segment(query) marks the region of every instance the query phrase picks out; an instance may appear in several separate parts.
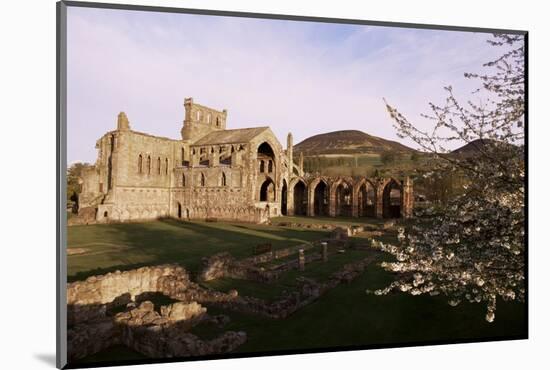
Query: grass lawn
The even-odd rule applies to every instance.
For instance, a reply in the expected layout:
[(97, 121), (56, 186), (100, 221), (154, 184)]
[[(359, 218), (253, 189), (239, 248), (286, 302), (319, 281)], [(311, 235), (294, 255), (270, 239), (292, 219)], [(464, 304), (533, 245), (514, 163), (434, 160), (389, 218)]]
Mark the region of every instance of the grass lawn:
[[(442, 297), (413, 296), (402, 293), (397, 293), (386, 296), (377, 296), (365, 293), (366, 289), (374, 289), (383, 287), (391, 281), (391, 275), (377, 266), (373, 266), (360, 277), (351, 283), (342, 285), (332, 290), (312, 304), (300, 310), (285, 320), (275, 320), (235, 313), (228, 313), (232, 321), (222, 330), (244, 330), (248, 336), (247, 342), (236, 350), (241, 353), (299, 349), (320, 349), (330, 347), (392, 344), (448, 340), (452, 341), (525, 336), (526, 332), (524, 320), (524, 305), (517, 303), (498, 302), (496, 319), (492, 324), (485, 321), (485, 311), (482, 305), (464, 303), (452, 308)], [(196, 335), (208, 337), (216, 336), (214, 328), (200, 325), (192, 330)], [(221, 313), (214, 308), (209, 308), (209, 313)]]
[[(225, 311), (207, 305), (209, 314), (227, 314), (232, 320), (223, 330), (203, 323), (191, 331), (207, 340), (226, 330), (244, 330), (248, 336), (247, 342), (236, 350), (241, 353), (286, 350), (319, 349), (331, 347), (392, 344), (448, 340), (453, 341), (526, 336), (525, 304), (497, 302), (496, 321), (489, 323), (485, 321), (485, 310), (482, 305), (463, 303), (454, 308), (448, 305), (444, 297), (414, 296), (398, 292), (387, 296), (375, 296), (364, 291), (382, 288), (392, 281), (392, 275), (373, 263), (358, 279), (333, 289), (316, 301), (283, 320), (277, 320)], [(93, 274), (145, 265), (164, 263), (179, 263), (193, 272), (199, 268), (202, 257), (229, 250), (236, 258), (251, 255), (256, 244), (271, 242), (275, 249), (320, 239), (326, 236), (327, 231), (285, 228), (275, 226), (227, 223), (157, 221), (148, 223), (75, 226), (69, 228), (69, 247), (86, 251), (68, 256), (69, 280), (81, 279)], [(235, 288), (242, 294), (271, 300), (276, 298), (285, 290), (294, 290), (298, 275), (323, 280), (346, 264), (366, 257), (373, 251), (349, 250), (341, 254), (331, 254), (327, 263), (318, 261), (307, 264), (305, 272), (289, 271), (273, 284), (264, 284), (233, 279), (222, 279), (207, 283), (209, 287), (223, 291)], [(85, 362), (133, 358), (133, 351), (117, 347), (81, 361)], [(386, 255), (379, 255), (379, 260), (385, 259)], [(386, 239), (395, 239), (392, 233)]]
[(223, 251), (228, 251), (235, 257), (240, 258), (252, 255), (254, 246), (263, 243), (271, 243), (275, 250), (320, 239), (327, 235), (327, 231), (317, 230), (301, 230), (275, 226), (231, 223), (193, 222), (181, 222), (172, 220), (154, 221), (156, 222), (74, 226), (68, 227), (68, 250), (84, 250), (83, 254), (68, 254), (68, 281), (81, 280), (89, 276), (120, 270), (126, 270), (142, 266), (166, 263), (178, 263), (194, 274), (200, 267), (201, 258)]
[(307, 224), (325, 224), (345, 226), (357, 225), (358, 226), (378, 226), (382, 224), (389, 219), (379, 219), (368, 217), (341, 217), (317, 216), (313, 217), (301, 216), (281, 216), (271, 218), (272, 223), (276, 225), (281, 222)]
[[(251, 281), (237, 279), (225, 278), (215, 280), (204, 283), (202, 285), (215, 290), (227, 292), (232, 289), (236, 289), (241, 296), (251, 296), (264, 299), (270, 301), (278, 299), (284, 291), (291, 291), (296, 290), (298, 285), (296, 279), (302, 276), (307, 278), (311, 278), (317, 281), (324, 281), (328, 279), (331, 274), (341, 269), (345, 264), (363, 259), (368, 256), (369, 252), (349, 250), (342, 254), (336, 254), (330, 255), (328, 262), (318, 261), (307, 263), (305, 271), (291, 270), (284, 273), (280, 279), (274, 282), (267, 284)], [(296, 259), (296, 255), (290, 257)]]

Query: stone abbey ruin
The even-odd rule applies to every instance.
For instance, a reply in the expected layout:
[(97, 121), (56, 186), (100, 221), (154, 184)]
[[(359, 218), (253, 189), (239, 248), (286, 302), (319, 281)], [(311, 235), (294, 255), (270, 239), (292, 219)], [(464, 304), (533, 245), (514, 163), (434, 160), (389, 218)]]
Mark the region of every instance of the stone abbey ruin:
[[(196, 104), (189, 97), (185, 102), (185, 116), (180, 141), (132, 131), (125, 113), (119, 113), (117, 129), (107, 133), (97, 141), (98, 158), (94, 166), (87, 167), (82, 174), (78, 216), (71, 218), (71, 224), (120, 222), (170, 218), (182, 220), (212, 220), (260, 223), (272, 222), (296, 230), (323, 230), (322, 238), (296, 245), (294, 240), (276, 248), (269, 242), (257, 245), (245, 258), (234, 257), (231, 250), (203, 256), (198, 271), (178, 263), (143, 265), (138, 268), (117, 270), (71, 282), (67, 287), (68, 358), (70, 362), (80, 361), (120, 345), (149, 358), (160, 358), (214, 355), (237, 351), (251, 339), (247, 331), (231, 326), (234, 313), (273, 320), (283, 320), (342, 284), (347, 284), (358, 278), (379, 257), (370, 239), (357, 239), (352, 242), (348, 238), (358, 234), (371, 237), (394, 231), (395, 219), (368, 228), (360, 225), (339, 226), (319, 220), (308, 224), (297, 220), (274, 221), (269, 218), (283, 215), (312, 216), (394, 218), (412, 216), (413, 200), (412, 181), (408, 178), (330, 177), (303, 172), (303, 154), (295, 164), (293, 157), (293, 137), (289, 134), (285, 151), (268, 126), (226, 130), (227, 111), (219, 111)], [(264, 285), (272, 289), (275, 284), (283, 284), (286, 289), (271, 297), (256, 296), (256, 292), (242, 295), (237, 289), (214, 289), (207, 283), (225, 279)], [(307, 277), (307, 272), (327, 266), (330, 260), (334, 264), (324, 278)], [(96, 253), (88, 249), (93, 243), (83, 248), (68, 248), (77, 254)], [(297, 272), (296, 282), (287, 286), (280, 281)], [(203, 335), (204, 327), (214, 330), (215, 335)], [(350, 252), (354, 259), (345, 259)]]
[(297, 165), (293, 157), (293, 134), (288, 134), (286, 151), (268, 126), (226, 130), (227, 110), (220, 111), (195, 103), (192, 98), (185, 98), (185, 114), (180, 140), (155, 136), (131, 130), (127, 116), (122, 111), (118, 116), (117, 129), (106, 133), (97, 141), (98, 157), (95, 165), (85, 171), (81, 179), (82, 191), (79, 198), (79, 217), (72, 222), (110, 222), (153, 219), (164, 217), (183, 219), (211, 219), (263, 223), (273, 216), (286, 215), (376, 217), (411, 217), (413, 205), (413, 192), (411, 179), (348, 177), (327, 177), (304, 173), (302, 154)]

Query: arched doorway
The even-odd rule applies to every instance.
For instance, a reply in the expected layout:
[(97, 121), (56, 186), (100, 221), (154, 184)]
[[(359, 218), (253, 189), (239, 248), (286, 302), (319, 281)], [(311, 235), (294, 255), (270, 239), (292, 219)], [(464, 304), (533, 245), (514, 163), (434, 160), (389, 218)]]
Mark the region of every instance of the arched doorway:
[(286, 180), (283, 179), (283, 183), (281, 193), (281, 212), (283, 215), (287, 215), (287, 210), (288, 194), (288, 190)]
[(182, 208), (181, 203), (178, 202), (177, 205), (177, 215), (178, 219), (181, 219), (182, 217)]
[(294, 211), (294, 215), (307, 215), (307, 191), (306, 186), (304, 182), (300, 180), (295, 185), (293, 189)]
[(313, 191), (313, 216), (328, 216), (328, 200), (329, 196), (328, 191), (328, 187), (325, 181), (321, 180), (315, 187)]
[(397, 218), (401, 217), (402, 203), (402, 191), (401, 186), (396, 180), (392, 179), (384, 188), (383, 193), (383, 218)]
[(367, 180), (362, 184), (358, 190), (357, 194), (358, 200), (357, 199), (358, 213), (359, 217), (376, 217), (376, 211), (375, 207), (376, 203), (376, 195), (373, 184)]
[(335, 192), (335, 197), (334, 199), (335, 203), (334, 207), (335, 212), (335, 216), (351, 216), (352, 189), (350, 185), (343, 181), (336, 185)]
[(275, 200), (275, 185), (271, 178), (266, 178), (262, 183), (260, 187), (259, 201), (263, 202), (274, 202)]

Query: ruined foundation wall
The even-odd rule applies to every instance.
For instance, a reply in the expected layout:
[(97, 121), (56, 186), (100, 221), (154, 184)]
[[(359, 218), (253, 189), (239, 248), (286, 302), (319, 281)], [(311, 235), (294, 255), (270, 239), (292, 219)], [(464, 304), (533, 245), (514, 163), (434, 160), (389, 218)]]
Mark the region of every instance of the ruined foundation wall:
[(68, 321), (69, 325), (106, 315), (106, 304), (114, 303), (118, 300), (130, 301), (142, 293), (157, 292), (170, 296), (184, 290), (191, 284), (187, 272), (181, 267), (177, 265), (164, 265), (152, 267), (145, 267), (129, 271), (110, 273), (98, 276), (93, 276), (85, 280), (68, 284), (67, 289)]

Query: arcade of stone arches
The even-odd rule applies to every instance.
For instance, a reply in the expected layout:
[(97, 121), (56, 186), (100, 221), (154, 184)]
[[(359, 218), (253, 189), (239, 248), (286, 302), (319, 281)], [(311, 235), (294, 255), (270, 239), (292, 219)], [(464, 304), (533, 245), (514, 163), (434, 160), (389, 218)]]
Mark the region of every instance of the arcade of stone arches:
[(288, 185), (284, 179), (281, 189), (281, 213), (285, 215), (324, 216), (339, 217), (343, 216), (352, 217), (367, 217), (386, 218), (411, 217), (413, 205), (412, 183), (409, 177), (402, 181), (393, 178), (385, 179), (369, 179), (365, 177), (331, 177), (313, 176), (311, 177), (294, 177)]
[[(403, 181), (393, 178), (371, 179), (364, 177), (341, 177), (307, 176), (303, 174), (302, 157), (297, 172), (292, 159), (292, 152), (289, 153), (289, 160), (293, 165), (278, 188), (274, 179), (276, 158), (270, 145), (265, 142), (258, 147), (257, 156), (257, 169), (260, 180), (257, 198), (260, 202), (273, 203), (279, 203), (281, 215), (298, 215), (311, 216), (396, 218), (403, 217), (407, 218), (412, 216), (413, 200), (413, 192), (412, 181), (407, 176)], [(287, 178), (292, 179), (287, 184)]]

